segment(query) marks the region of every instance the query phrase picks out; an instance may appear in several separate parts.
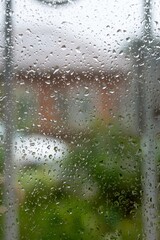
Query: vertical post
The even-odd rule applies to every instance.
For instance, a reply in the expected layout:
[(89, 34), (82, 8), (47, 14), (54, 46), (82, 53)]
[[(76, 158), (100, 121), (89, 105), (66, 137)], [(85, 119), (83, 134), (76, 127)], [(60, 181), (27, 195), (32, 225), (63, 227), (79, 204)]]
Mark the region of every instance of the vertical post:
[(6, 126), (5, 133), (5, 151), (4, 174), (4, 204), (6, 208), (4, 223), (4, 240), (18, 240), (17, 217), (17, 209), (15, 189), (15, 179), (12, 153), (13, 133), (14, 124), (13, 123), (13, 100), (12, 98), (13, 84), (13, 39), (12, 30), (13, 32), (12, 19), (12, 0), (6, 0), (5, 3), (5, 72), (4, 76), (5, 78), (5, 128)]
[(156, 156), (156, 134), (155, 130), (154, 109), (154, 89), (155, 73), (153, 64), (154, 60), (153, 45), (152, 31), (151, 20), (151, 0), (144, 0), (144, 60), (144, 67), (143, 71), (144, 85), (144, 89), (143, 93), (144, 97), (144, 127), (142, 139), (142, 148), (144, 160), (143, 161), (143, 213), (142, 211), (143, 217), (143, 236), (145, 240), (158, 240), (157, 221), (158, 204), (157, 203), (157, 189)]

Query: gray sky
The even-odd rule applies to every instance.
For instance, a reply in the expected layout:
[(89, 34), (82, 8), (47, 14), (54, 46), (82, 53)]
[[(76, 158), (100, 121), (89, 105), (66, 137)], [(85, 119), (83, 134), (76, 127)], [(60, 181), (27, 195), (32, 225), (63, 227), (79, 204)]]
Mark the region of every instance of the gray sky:
[[(59, 66), (64, 65), (62, 58), (64, 61), (65, 56), (70, 55), (66, 61), (72, 62), (75, 61), (80, 64), (85, 56), (84, 66), (93, 59), (93, 66), (98, 61), (102, 63), (103, 61), (110, 66), (112, 61), (120, 63), (122, 57), (119, 53), (123, 46), (133, 38), (141, 35), (143, 28), (143, 12), (142, 10), (143, 2), (139, 0), (79, 0), (72, 2), (68, 5), (63, 7), (50, 7), (40, 3), (35, 0), (13, 0), (14, 6), (13, 10), (15, 43), (15, 61), (21, 58), (19, 65), (24, 66), (28, 59), (31, 65), (35, 62), (42, 67), (42, 63), (44, 63), (44, 67), (56, 64), (54, 60), (57, 55), (56, 61)], [(160, 25), (159, 21), (160, 5), (158, 1), (153, 1), (153, 27), (155, 35), (158, 37)], [(0, 43), (2, 46), (3, 34), (4, 10), (4, 0), (1, 0), (0, 13), (0, 30), (2, 38)], [(117, 54), (120, 59), (120, 60), (117, 60)]]

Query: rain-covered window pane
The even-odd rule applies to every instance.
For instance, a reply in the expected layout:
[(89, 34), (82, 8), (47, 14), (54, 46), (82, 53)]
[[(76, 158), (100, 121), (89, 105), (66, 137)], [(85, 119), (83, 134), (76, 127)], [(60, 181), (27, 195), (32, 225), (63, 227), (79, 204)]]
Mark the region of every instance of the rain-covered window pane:
[(160, 236), (159, 231), (159, 199), (160, 141), (159, 137), (160, 121), (160, 72), (159, 68), (160, 52), (160, 19), (159, 15), (160, 7), (158, 0), (114, 0), (110, 1), (96, 0), (92, 1), (88, 0), (2, 0), (0, 6), (0, 185), (0, 240), (97, 240), (136, 240), (158, 240)]

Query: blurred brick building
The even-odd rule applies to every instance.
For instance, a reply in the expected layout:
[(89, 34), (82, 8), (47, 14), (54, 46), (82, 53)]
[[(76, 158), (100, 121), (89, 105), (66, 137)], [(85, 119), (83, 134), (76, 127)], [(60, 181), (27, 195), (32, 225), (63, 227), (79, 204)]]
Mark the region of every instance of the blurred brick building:
[(114, 117), (119, 107), (121, 91), (122, 91), (125, 77), (125, 74), (121, 72), (109, 72), (83, 71), (79, 72), (69, 71), (63, 72), (59, 69), (55, 69), (54, 73), (50, 71), (38, 73), (37, 71), (29, 69), (28, 71), (16, 73), (15, 78), (15, 90), (17, 121), (18, 126), (30, 131), (37, 131), (52, 135), (59, 135), (64, 138), (79, 132), (86, 132), (89, 126), (98, 119), (101, 119), (108, 122)]

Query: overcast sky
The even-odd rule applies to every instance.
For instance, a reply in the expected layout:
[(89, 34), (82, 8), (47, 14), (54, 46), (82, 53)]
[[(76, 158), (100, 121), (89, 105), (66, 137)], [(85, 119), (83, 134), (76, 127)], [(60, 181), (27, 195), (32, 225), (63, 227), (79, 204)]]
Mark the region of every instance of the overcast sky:
[[(36, 52), (42, 51), (45, 52), (47, 57), (49, 52), (51, 52), (52, 44), (55, 39), (56, 45), (61, 37), (62, 47), (65, 39), (70, 43), (68, 46), (68, 54), (71, 50), (71, 44), (74, 44), (73, 48), (78, 49), (81, 42), (81, 50), (84, 51), (85, 45), (89, 47), (88, 53), (90, 54), (91, 48), (95, 49), (94, 56), (96, 53), (103, 54), (104, 53), (111, 57), (113, 52), (119, 53), (123, 46), (133, 38), (141, 35), (143, 30), (143, 1), (141, 0), (78, 0), (66, 5), (62, 7), (51, 7), (41, 3), (36, 0), (13, 0), (13, 8), (14, 30), (16, 38), (15, 44), (17, 45), (17, 51), (22, 51), (22, 46), (27, 48), (33, 43), (33, 49), (30, 47), (28, 55), (29, 56)], [(153, 8), (153, 20), (152, 18), (154, 33), (158, 37), (160, 33), (160, 24), (159, 22), (160, 4), (158, 0), (152, 2)], [(1, 0), (0, 11), (0, 30), (2, 38), (0, 44), (2, 45), (3, 36), (4, 8), (4, 0)], [(36, 48), (38, 44), (33, 42), (37, 35), (41, 42), (40, 48)], [(16, 56), (19, 58), (20, 53)], [(59, 58), (62, 59), (62, 54)]]

